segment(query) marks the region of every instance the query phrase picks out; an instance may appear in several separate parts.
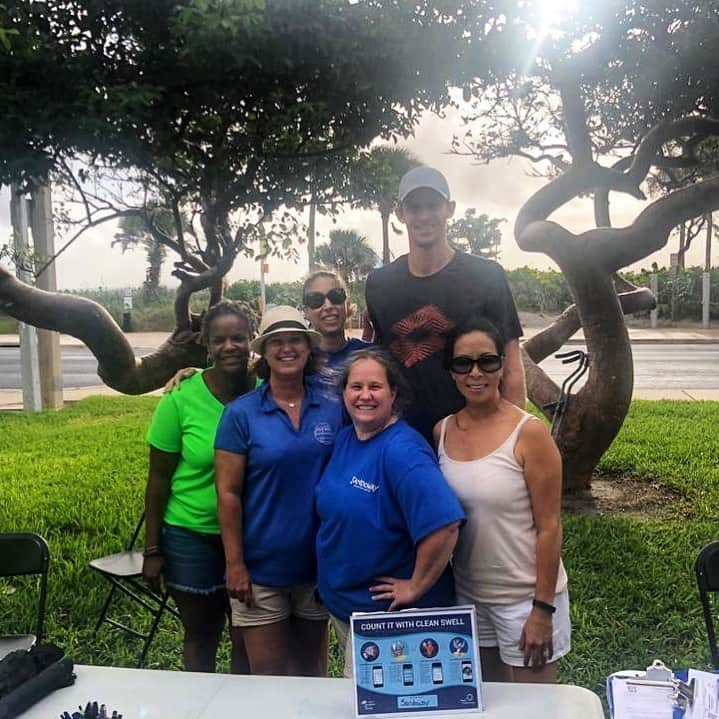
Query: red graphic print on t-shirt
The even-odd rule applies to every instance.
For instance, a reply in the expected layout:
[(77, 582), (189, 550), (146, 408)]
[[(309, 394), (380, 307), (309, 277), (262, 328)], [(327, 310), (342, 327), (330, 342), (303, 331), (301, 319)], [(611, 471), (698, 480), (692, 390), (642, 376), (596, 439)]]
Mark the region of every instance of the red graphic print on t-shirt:
[(394, 338), (390, 344), (390, 348), (394, 356), (407, 368), (411, 367), (423, 361), (436, 352), (444, 348), (447, 333), (455, 326), (436, 305), (427, 305), (397, 322), (390, 328)]

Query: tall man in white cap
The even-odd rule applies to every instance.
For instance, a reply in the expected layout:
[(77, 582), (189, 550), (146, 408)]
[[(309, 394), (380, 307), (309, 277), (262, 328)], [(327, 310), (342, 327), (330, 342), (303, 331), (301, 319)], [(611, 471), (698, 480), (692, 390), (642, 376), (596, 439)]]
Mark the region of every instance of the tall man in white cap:
[(409, 253), (369, 274), (366, 287), (366, 302), (377, 342), (388, 348), (403, 368), (413, 394), (412, 403), (405, 416), (408, 422), (431, 442), (432, 428), (438, 420), (461, 409), (463, 401), (449, 373), (443, 366), (443, 351), (448, 331), (474, 317), (485, 317), (495, 325), (506, 341), (502, 393), (505, 398), (521, 407), (526, 403), (526, 393), (519, 344), (522, 330), (504, 270), (496, 262), (455, 250), (447, 242), (447, 224), (455, 209), (446, 178), (434, 168), (421, 166), (408, 171), (400, 181), (398, 217), (408, 230)]

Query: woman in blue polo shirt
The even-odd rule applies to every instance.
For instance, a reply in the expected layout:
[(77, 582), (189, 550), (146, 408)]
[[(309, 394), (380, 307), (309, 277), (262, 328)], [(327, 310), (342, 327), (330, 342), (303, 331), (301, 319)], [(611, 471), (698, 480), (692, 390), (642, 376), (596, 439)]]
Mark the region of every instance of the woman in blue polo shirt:
[[(343, 399), (353, 425), (339, 430), (331, 459), (316, 488), (316, 507), (320, 522), (317, 537), (318, 587), (323, 601), (329, 610), (341, 644), (346, 647), (349, 616), (353, 611), (384, 611), (410, 607), (450, 606), (454, 600), (454, 587), (448, 565), (464, 515), (457, 499), (440, 472), (435, 455), (424, 439), (399, 418), (401, 373), (387, 353), (376, 347), (353, 353), (342, 375)], [(345, 675), (351, 676), (351, 652), (345, 651)]]
[(218, 497), (218, 512), (226, 559), (226, 587), (231, 598), (233, 626), (241, 626), (252, 673), (280, 675), (289, 674), (326, 675), (327, 611), (316, 600), (315, 520), (313, 512), (314, 488), (329, 458), (336, 434), (342, 423), (342, 405), (338, 400), (325, 397), (313, 375), (316, 370), (318, 334), (307, 328), (300, 312), (288, 306), (276, 306), (265, 314), (252, 349), (262, 356), (255, 368), (258, 375), (267, 382), (227, 406), (215, 439), (215, 472)]

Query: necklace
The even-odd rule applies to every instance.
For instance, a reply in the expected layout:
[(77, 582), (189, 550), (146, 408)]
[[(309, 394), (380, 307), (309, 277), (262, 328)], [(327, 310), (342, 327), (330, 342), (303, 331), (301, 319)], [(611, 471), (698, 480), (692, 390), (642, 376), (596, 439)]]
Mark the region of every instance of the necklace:
[(291, 401), (283, 399), (279, 399), (278, 401), (286, 405), (290, 408), (292, 409), (296, 408), (301, 401), (301, 397), (300, 399), (293, 401)]

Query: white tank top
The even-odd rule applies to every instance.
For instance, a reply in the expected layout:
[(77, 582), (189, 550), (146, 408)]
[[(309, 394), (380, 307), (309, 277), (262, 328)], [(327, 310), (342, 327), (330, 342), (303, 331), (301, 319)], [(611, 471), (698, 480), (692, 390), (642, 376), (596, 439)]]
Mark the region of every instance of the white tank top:
[[(440, 466), (445, 477), (462, 504), (467, 520), (460, 533), (453, 560), (457, 593), (475, 602), (502, 604), (514, 603), (534, 596), (536, 581), (536, 532), (529, 494), (521, 465), (515, 460), (514, 449), (522, 426), (531, 419), (537, 419), (523, 411), (523, 416), (507, 439), (492, 453), (476, 460), (462, 461), (452, 459), (445, 452), (445, 436), (447, 422), (452, 416), (445, 418), (442, 423), (438, 450)], [(557, 593), (566, 589), (567, 577), (561, 559), (556, 588)]]

